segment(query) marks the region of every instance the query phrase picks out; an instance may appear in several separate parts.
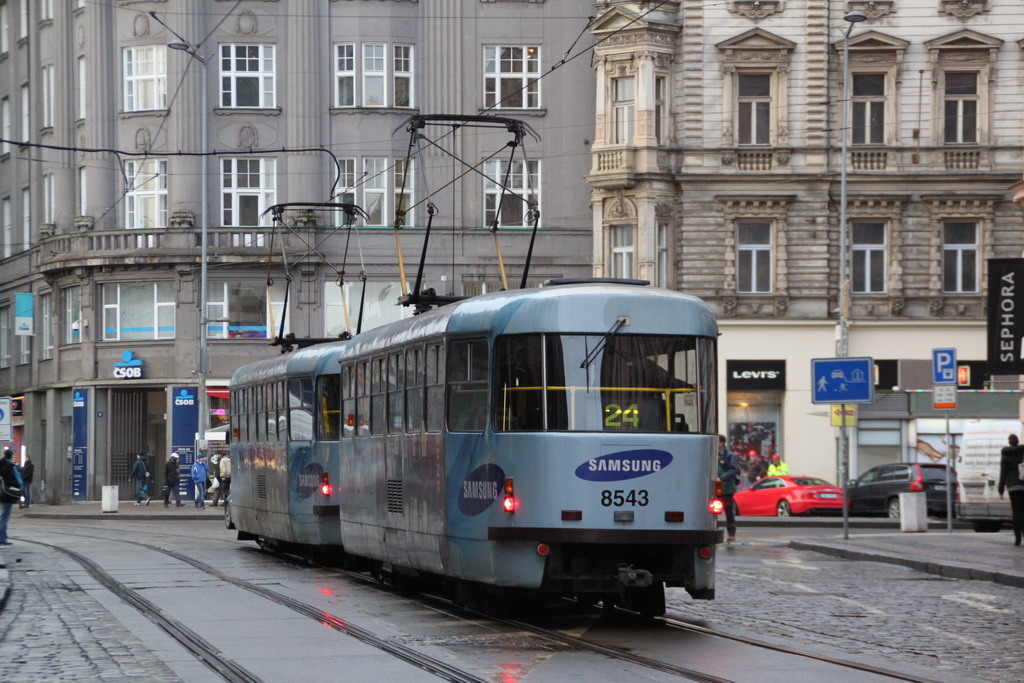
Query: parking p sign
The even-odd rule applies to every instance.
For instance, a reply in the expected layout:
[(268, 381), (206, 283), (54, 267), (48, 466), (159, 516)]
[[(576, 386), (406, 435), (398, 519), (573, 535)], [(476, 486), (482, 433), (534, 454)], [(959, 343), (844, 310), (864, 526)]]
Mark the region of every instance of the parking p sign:
[(950, 348), (932, 350), (933, 384), (955, 384), (957, 380), (957, 368), (956, 349)]

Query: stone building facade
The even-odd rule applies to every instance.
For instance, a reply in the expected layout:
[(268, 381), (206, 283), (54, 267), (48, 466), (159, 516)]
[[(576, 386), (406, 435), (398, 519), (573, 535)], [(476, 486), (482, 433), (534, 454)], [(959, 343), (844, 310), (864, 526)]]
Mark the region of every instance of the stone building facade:
[[(595, 274), (637, 276), (705, 298), (720, 317), (721, 427), (740, 454), (782, 453), (793, 471), (835, 479), (838, 469), (829, 406), (812, 404), (811, 358), (835, 357), (840, 287), (841, 134), (847, 136), (849, 355), (876, 358), (876, 403), (862, 406), (852, 448), (852, 474), (890, 461), (932, 461), (947, 453), (938, 413), (930, 404), (930, 352), (935, 347), (956, 348), (963, 367), (960, 408), (952, 414), (954, 438), (965, 420), (1017, 416), (1016, 383), (985, 375), (987, 259), (1020, 256), (1024, 242), (1021, 211), (1008, 190), (1021, 176), (1024, 91), (1024, 4), (991, 1), (903, 0), (673, 0), (661, 3), (602, 0), (595, 23), (596, 129), (591, 170)], [(849, 29), (850, 100), (843, 100), (844, 39)], [(854, 10), (867, 18), (851, 27), (843, 17)]]
[[(52, 502), (100, 498), (100, 486), (117, 484), (125, 494), (133, 452), (146, 452), (158, 473), (172, 448), (191, 454), (198, 424), (201, 239), (207, 234), (207, 402), (211, 427), (225, 424), (231, 409), (225, 389), (234, 369), (246, 362), (280, 353), (267, 342), (282, 331), (301, 337), (329, 338), (357, 327), (366, 276), (364, 328), (411, 313), (395, 304), (401, 293), (398, 241), (411, 288), (423, 247), (429, 200), (435, 209), (423, 283), (441, 294), (471, 294), (503, 286), (494, 247), (500, 244), (512, 287), (522, 275), (533, 222), (523, 199), (535, 200), (541, 219), (528, 283), (589, 274), (589, 147), (593, 126), (593, 79), (586, 59), (564, 60), (576, 37), (584, 35), (593, 2), (442, 0), (284, 0), (234, 3), (220, 0), (0, 0), (0, 395), (17, 398), (12, 442), (37, 463), (37, 500)], [(439, 114), (504, 116), (525, 122), (535, 134), (510, 158), (507, 131), (466, 126), (424, 131), (410, 163), (409, 117)], [(276, 202), (354, 202), (370, 214), (345, 231), (337, 213), (288, 211), (277, 225), (265, 209)], [(398, 202), (408, 211), (398, 240), (392, 227)], [(507, 178), (515, 194), (503, 196), (494, 180)], [(501, 204), (497, 235), (487, 229)], [(343, 314), (341, 279), (350, 305)]]

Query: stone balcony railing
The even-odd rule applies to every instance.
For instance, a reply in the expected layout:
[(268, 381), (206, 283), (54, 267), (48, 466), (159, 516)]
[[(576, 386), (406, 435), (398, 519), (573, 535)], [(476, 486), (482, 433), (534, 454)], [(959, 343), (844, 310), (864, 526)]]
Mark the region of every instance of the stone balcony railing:
[[(197, 228), (169, 228), (165, 229), (151, 229), (81, 230), (77, 232), (41, 236), (35, 267), (42, 272), (78, 267), (94, 267), (163, 262), (197, 262), (201, 257), (201, 230)], [(274, 256), (268, 253), (272, 229), (268, 227), (245, 228), (211, 228), (207, 231), (209, 259), (225, 262), (263, 261)], [(301, 248), (299, 241), (288, 233), (275, 236), (277, 246), (284, 240), (285, 248)], [(280, 259), (280, 246), (274, 249)]]

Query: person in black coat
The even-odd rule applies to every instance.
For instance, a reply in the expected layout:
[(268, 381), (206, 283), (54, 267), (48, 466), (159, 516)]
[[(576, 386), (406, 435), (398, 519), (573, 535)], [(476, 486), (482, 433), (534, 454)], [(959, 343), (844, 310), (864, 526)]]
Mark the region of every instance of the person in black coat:
[(23, 500), (19, 507), (24, 508), (28, 508), (31, 503), (31, 486), (34, 476), (34, 464), (29, 456), (25, 455), (25, 463), (21, 467), (20, 472), (23, 483)]
[[(15, 455), (12, 449), (8, 448), (4, 450), (3, 457), (0, 461), (0, 477), (5, 487), (20, 489), (24, 487), (21, 479), (19, 469), (15, 462)], [(0, 497), (0, 545), (12, 545), (8, 538), (7, 527), (11, 512), (13, 499), (4, 500)]]
[(164, 506), (169, 508), (172, 492), (174, 497), (176, 506), (183, 506), (180, 500), (180, 493), (179, 488), (180, 476), (179, 461), (177, 453), (172, 453), (165, 465), (165, 471), (164, 476), (165, 480), (164, 497)]
[(130, 475), (131, 479), (135, 481), (137, 486), (137, 495), (135, 505), (140, 505), (144, 500), (147, 507), (150, 501), (150, 497), (147, 491), (151, 474), (144, 454), (138, 453)]
[(1016, 547), (1020, 546), (1024, 535), (1024, 483), (1020, 476), (1020, 465), (1024, 459), (1024, 446), (1020, 446), (1018, 436), (1012, 433), (1008, 438), (1009, 445), (1003, 448), (1001, 454), (1000, 473), (998, 485), (998, 490), (1001, 500), (1004, 496), (1004, 490), (1009, 491), (1012, 514), (1012, 521)]

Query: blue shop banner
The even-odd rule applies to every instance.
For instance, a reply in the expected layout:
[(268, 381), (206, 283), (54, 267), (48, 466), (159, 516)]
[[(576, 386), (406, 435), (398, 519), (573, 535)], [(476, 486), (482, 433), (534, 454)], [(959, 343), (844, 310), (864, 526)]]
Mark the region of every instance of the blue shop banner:
[(73, 393), (72, 412), (72, 500), (77, 501), (87, 501), (88, 485), (88, 424), (89, 420), (88, 389), (75, 389)]
[(171, 449), (178, 454), (179, 472), (179, 491), (187, 499), (191, 499), (194, 495), (190, 474), (191, 467), (195, 460), (196, 433), (198, 429), (198, 387), (192, 386), (182, 387), (172, 387), (172, 424)]
[(34, 336), (34, 319), (33, 315), (34, 305), (34, 295), (31, 293), (15, 293), (15, 336)]

